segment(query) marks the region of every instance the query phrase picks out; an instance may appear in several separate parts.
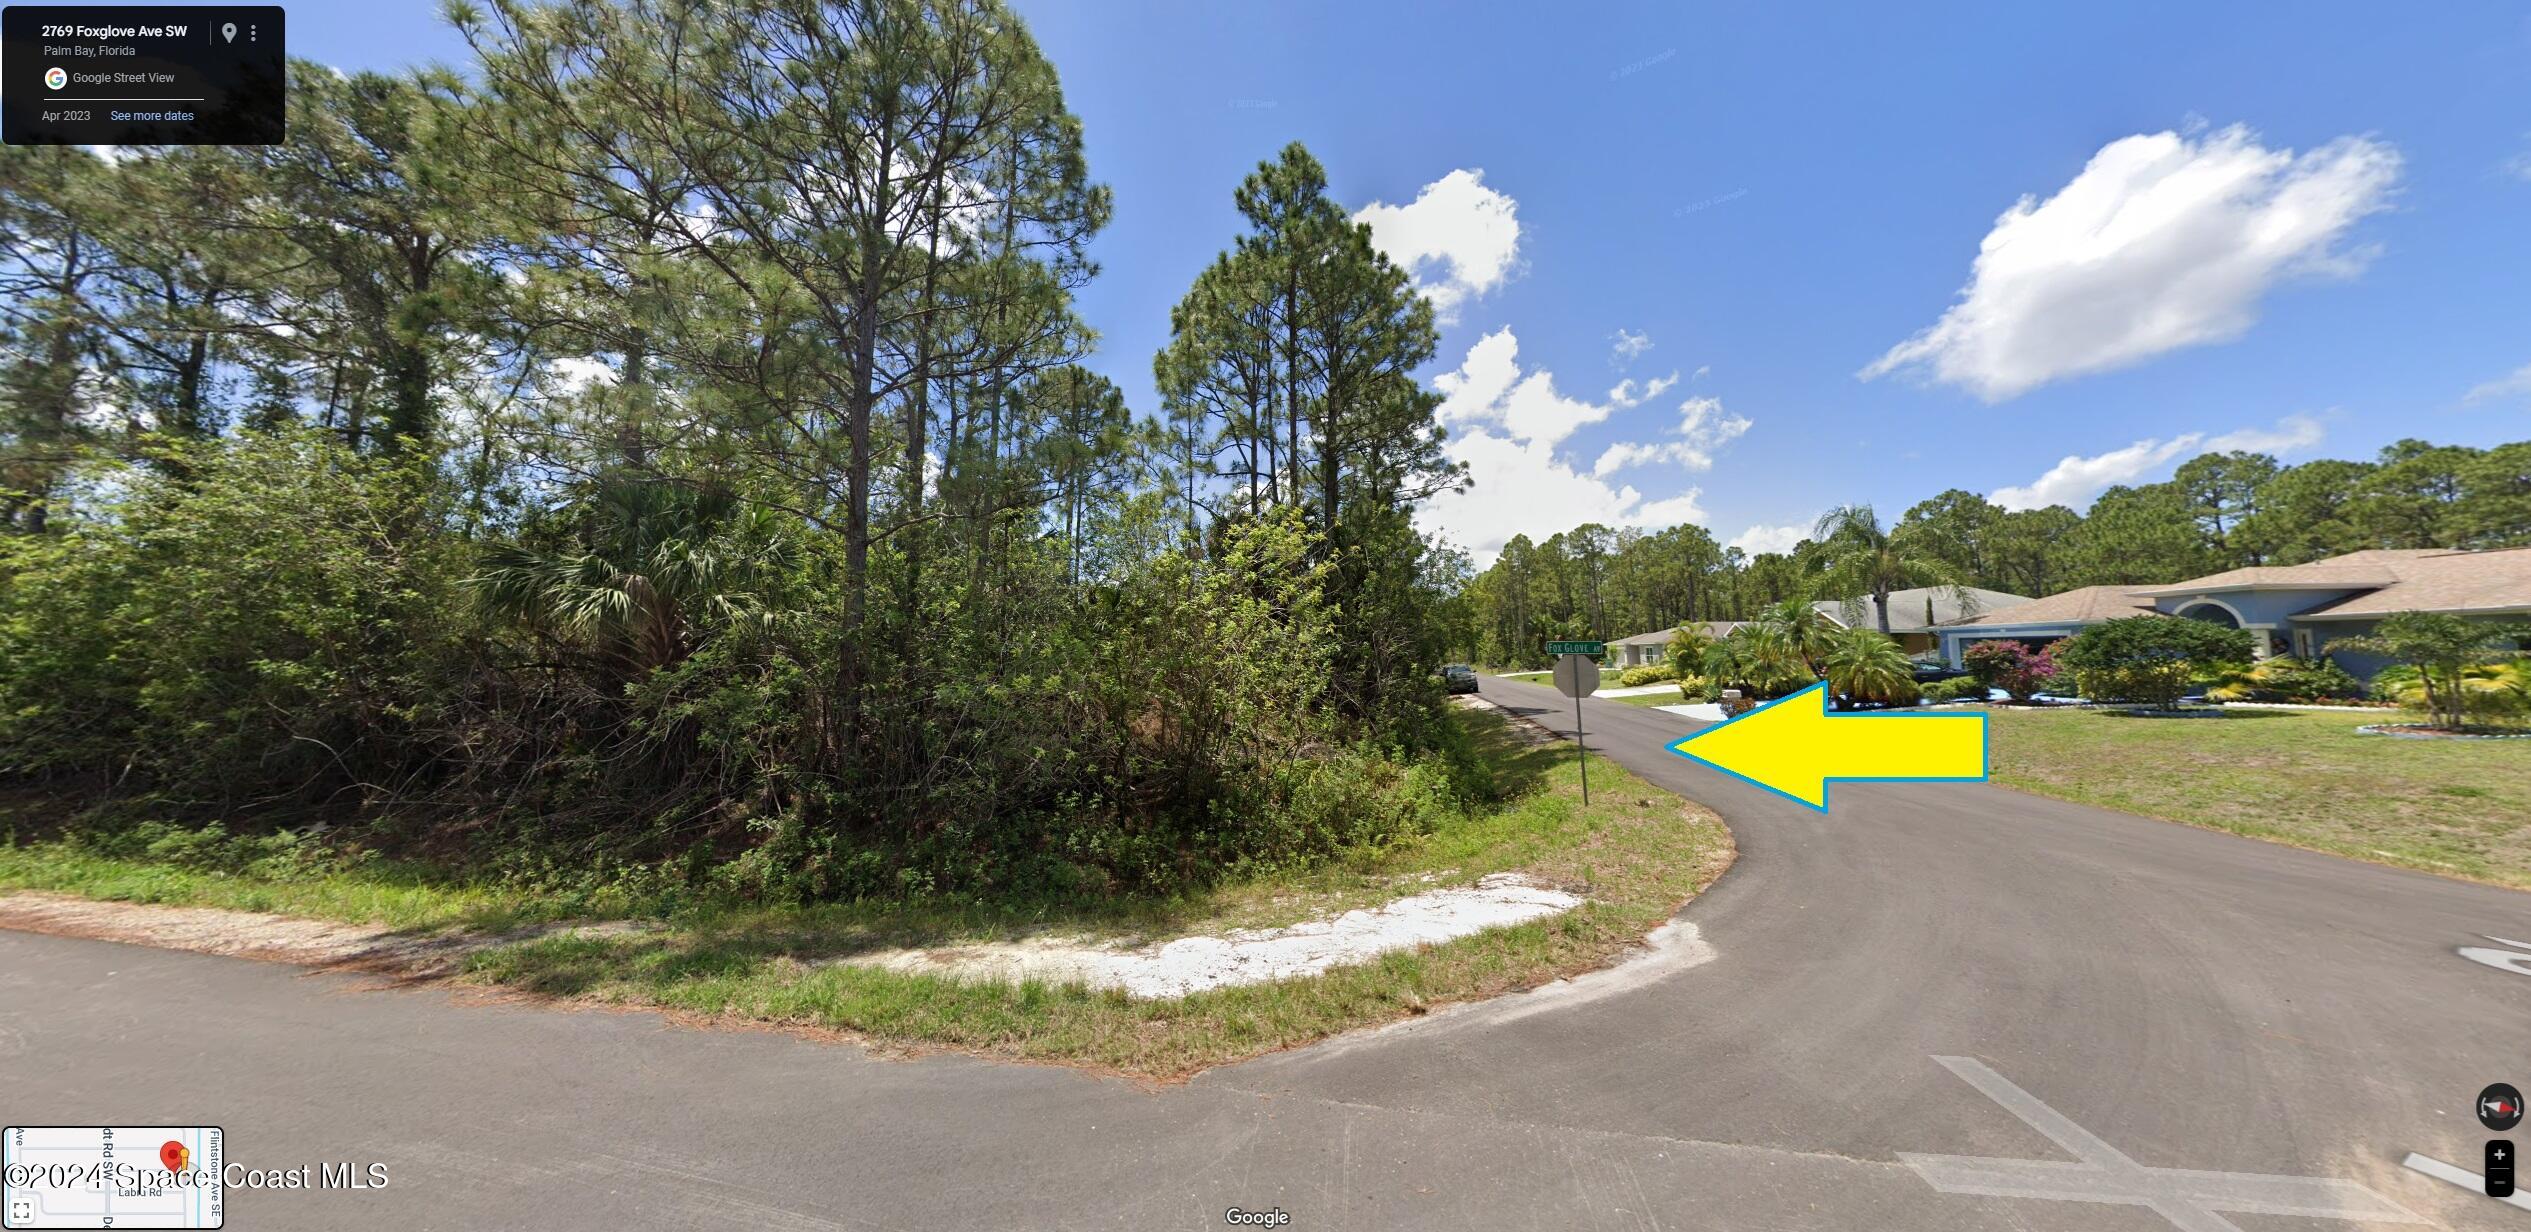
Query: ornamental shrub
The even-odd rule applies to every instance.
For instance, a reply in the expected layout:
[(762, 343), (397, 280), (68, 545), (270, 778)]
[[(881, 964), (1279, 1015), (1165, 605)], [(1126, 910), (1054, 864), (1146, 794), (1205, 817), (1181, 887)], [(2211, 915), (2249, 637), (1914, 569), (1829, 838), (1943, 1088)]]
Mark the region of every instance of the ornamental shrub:
[(1977, 683), (1986, 688), (2004, 690), (2014, 701), (2027, 701), (2056, 681), (2062, 672), (2054, 656), (2054, 646), (2034, 651), (2021, 642), (1996, 640), (1974, 643), (1963, 653), (1963, 664)]
[(1943, 702), (1970, 699), (1984, 700), (1988, 697), (1991, 686), (1973, 676), (1963, 676), (1936, 681), (1922, 686), (1922, 698), (1929, 702)]
[(2252, 643), (2250, 632), (2198, 620), (2163, 616), (2139, 616), (2112, 620), (2090, 627), (2051, 648), (2057, 661), (2074, 669), (2078, 687), (2089, 700), (2130, 702), (2157, 709), (2169, 709), (2186, 692), (2199, 665), (2250, 658)]
[(2289, 657), (2277, 657), (2252, 665), (2234, 665), (2220, 673), (2206, 695), (2210, 701), (2318, 702), (2361, 698), (2366, 694), (2363, 685), (2331, 661), (2313, 663)]

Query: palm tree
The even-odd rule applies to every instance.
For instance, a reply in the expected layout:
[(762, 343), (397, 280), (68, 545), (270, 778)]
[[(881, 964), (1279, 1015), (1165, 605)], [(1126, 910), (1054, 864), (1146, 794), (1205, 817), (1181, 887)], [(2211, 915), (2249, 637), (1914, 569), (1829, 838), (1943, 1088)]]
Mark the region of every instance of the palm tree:
[(1792, 650), (1811, 679), (1820, 678), (1823, 658), (1835, 643), (1840, 626), (1807, 600), (1796, 597), (1769, 606), (1761, 612), (1756, 623), (1777, 633)]
[(1692, 672), (1702, 661), (1715, 640), (1704, 625), (1695, 623), (1683, 623), (1675, 627), (1665, 650), (1665, 661), (1680, 673)]
[(1782, 630), (1762, 624), (1748, 624), (1732, 630), (1730, 634), (1708, 646), (1704, 660), (1705, 673), (1716, 690), (1738, 686), (1750, 697), (1769, 697), (1788, 692), (1806, 679), (1802, 657)]
[(574, 546), (547, 551), (516, 543), (487, 545), (478, 574), (468, 581), (487, 613), (580, 648), (623, 677), (634, 678), (684, 659), (699, 642), (695, 622), (733, 623), (762, 608), (747, 586), (788, 552), (769, 515), (728, 495), (666, 483), (602, 479), (584, 507)]
[(1829, 509), (1815, 524), (1813, 538), (1822, 553), (1821, 573), (1829, 590), (1838, 595), (1871, 597), (1880, 633), (1892, 633), (1888, 599), (1893, 591), (1915, 587), (1950, 587), (1965, 603), (1967, 596), (1946, 563), (1917, 549), (1911, 537), (1883, 530), (1871, 505), (1857, 504)]
[(1869, 630), (1847, 629), (1838, 633), (1826, 656), (1826, 677), (1833, 693), (1849, 699), (1895, 704), (1911, 703), (1922, 695), (1913, 677), (1913, 664), (1900, 646), (1889, 637)]

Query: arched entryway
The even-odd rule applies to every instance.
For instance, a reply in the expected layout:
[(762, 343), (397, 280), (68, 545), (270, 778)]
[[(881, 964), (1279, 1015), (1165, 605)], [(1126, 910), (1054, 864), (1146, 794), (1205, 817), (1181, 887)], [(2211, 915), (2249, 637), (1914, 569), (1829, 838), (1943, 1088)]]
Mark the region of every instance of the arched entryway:
[(2183, 618), (2205, 621), (2228, 628), (2239, 628), (2244, 626), (2239, 614), (2227, 605), (2215, 600), (2201, 600), (2178, 610), (2175, 614)]

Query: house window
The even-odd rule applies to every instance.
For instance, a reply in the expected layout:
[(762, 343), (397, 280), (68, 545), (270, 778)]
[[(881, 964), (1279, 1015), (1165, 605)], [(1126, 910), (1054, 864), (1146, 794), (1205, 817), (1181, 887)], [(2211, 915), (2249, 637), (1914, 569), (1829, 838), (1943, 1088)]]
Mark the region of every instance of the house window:
[(2293, 635), (2295, 652), (2296, 657), (2309, 661), (2315, 658), (2317, 653), (2316, 638), (2313, 632), (2306, 628), (2296, 628)]

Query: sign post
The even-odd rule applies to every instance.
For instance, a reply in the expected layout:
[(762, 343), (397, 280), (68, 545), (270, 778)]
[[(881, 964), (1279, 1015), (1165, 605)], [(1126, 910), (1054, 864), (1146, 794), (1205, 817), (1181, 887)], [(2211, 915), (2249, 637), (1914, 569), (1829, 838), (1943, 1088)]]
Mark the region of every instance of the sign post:
[(1548, 652), (1559, 656), (1553, 681), (1560, 692), (1575, 700), (1577, 755), (1579, 759), (1583, 804), (1588, 805), (1587, 752), (1580, 700), (1596, 691), (1600, 680), (1599, 656), (1605, 652), (1604, 643), (1593, 641), (1552, 641), (1546, 644)]

